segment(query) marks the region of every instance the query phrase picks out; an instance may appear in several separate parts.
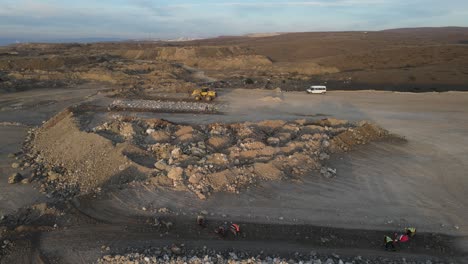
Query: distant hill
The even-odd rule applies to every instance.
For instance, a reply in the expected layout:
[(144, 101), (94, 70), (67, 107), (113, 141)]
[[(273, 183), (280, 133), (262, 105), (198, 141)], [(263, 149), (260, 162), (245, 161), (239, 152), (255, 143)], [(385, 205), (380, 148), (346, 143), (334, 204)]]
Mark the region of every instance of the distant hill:
[(464, 34), (462, 33), (468, 34), (468, 27), (421, 27), (417, 28), (400, 28), (383, 30), (380, 32), (391, 32), (395, 33), (414, 34), (442, 34), (440, 33), (447, 34)]
[(26, 38), (4, 38), (0, 37), (0, 46), (4, 46), (17, 43), (84, 43), (107, 42), (118, 41), (122, 41), (125, 39), (117, 38), (68, 38), (48, 39)]

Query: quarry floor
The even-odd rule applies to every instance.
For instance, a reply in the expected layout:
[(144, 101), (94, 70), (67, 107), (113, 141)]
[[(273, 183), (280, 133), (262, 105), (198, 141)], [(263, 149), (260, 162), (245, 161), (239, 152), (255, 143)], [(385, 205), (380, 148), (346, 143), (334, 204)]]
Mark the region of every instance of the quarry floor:
[[(349, 153), (333, 156), (328, 165), (338, 170), (337, 177), (330, 179), (321, 178), (318, 174), (305, 177), (302, 182), (267, 183), (242, 191), (239, 195), (219, 193), (204, 201), (194, 199), (190, 194), (163, 190), (150, 190), (139, 184), (120, 190), (115, 190), (91, 200), (84, 198), (76, 203), (77, 210), (92, 219), (106, 224), (91, 227), (86, 225), (40, 235), (40, 251), (55, 253), (71, 263), (89, 262), (100, 253), (100, 245), (108, 245), (123, 248), (129, 240), (134, 245), (148, 243), (148, 232), (132, 233), (116, 230), (112, 225), (128, 225), (133, 217), (151, 215), (141, 207), (166, 208), (188, 218), (203, 210), (207, 210), (212, 221), (232, 220), (263, 224), (279, 224), (286, 226), (296, 224), (362, 230), (379, 230), (398, 231), (408, 225), (417, 227), (420, 232), (445, 234), (455, 236), (454, 245), (461, 251), (467, 248), (468, 222), (468, 174), (468, 93), (456, 92), (419, 94), (366, 91), (352, 92), (332, 91), (324, 95), (310, 95), (298, 92), (280, 93), (272, 91), (235, 89), (221, 91), (218, 102), (228, 106), (224, 113), (218, 115), (151, 113), (118, 113), (149, 117), (163, 118), (174, 122), (195, 123), (250, 121), (269, 119), (286, 119), (319, 118), (329, 116), (353, 121), (370, 120), (396, 134), (406, 137), (408, 143), (394, 142), (377, 142), (359, 148)], [(10, 213), (20, 207), (50, 199), (41, 194), (30, 185), (7, 185), (7, 178), (13, 171), (10, 166), (13, 161), (8, 154), (19, 150), (28, 126), (39, 125), (63, 108), (86, 100), (97, 103), (106, 103), (108, 99), (96, 94), (99, 87), (78, 87), (74, 89), (37, 90), (0, 96), (0, 214)], [(91, 117), (94, 124), (115, 112), (102, 112)], [(207, 239), (206, 244), (221, 244)], [(307, 244), (303, 244), (304, 250), (310, 250)], [(70, 246), (64, 247), (65, 239)], [(16, 122), (21, 124), (1, 123)]]

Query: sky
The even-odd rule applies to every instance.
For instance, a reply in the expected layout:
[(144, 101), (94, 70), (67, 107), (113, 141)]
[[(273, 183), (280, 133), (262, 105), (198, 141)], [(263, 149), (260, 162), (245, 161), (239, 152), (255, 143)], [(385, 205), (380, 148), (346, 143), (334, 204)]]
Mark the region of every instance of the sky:
[(324, 31), (375, 30), (404, 27), (468, 26), (468, 0), (309, 0), (294, 0), (290, 1), (276, 0), (112, 0), (0, 0), (0, 38), (39, 40), (91, 38), (147, 39), (167, 39), (183, 37), (198, 38), (225, 35), (240, 35), (250, 33)]

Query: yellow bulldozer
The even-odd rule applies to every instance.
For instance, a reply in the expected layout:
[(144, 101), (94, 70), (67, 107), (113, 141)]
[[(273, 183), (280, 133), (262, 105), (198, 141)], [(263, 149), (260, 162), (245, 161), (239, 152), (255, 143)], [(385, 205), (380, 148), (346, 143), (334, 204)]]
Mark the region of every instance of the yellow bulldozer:
[(207, 88), (203, 88), (201, 89), (197, 89), (192, 92), (192, 96), (195, 100), (199, 101), (200, 100), (210, 101), (216, 98), (217, 96), (217, 92)]

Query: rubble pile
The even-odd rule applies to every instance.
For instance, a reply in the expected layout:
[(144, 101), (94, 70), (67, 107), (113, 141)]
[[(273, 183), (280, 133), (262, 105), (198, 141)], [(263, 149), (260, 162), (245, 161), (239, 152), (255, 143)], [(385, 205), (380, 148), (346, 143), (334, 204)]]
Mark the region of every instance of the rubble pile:
[[(389, 135), (387, 131), (374, 125), (366, 123), (354, 124), (342, 120), (330, 119), (316, 121), (298, 120), (294, 121), (270, 120), (254, 123), (250, 122), (229, 124), (213, 123), (215, 124), (193, 126), (178, 124), (156, 119), (145, 120), (137, 119), (116, 119), (94, 128), (93, 131), (116, 142), (123, 139), (127, 142), (138, 146), (144, 153), (139, 155), (126, 153), (130, 159), (153, 170), (149, 179), (150, 184), (167, 186), (182, 190), (190, 190), (201, 199), (205, 199), (214, 192), (223, 191), (237, 193), (242, 189), (263, 180), (275, 181), (286, 179), (300, 178), (315, 171), (321, 171), (324, 176), (333, 177), (337, 171), (323, 165), (332, 153), (349, 150), (352, 146), (385, 137)], [(351, 141), (355, 137), (358, 142)], [(153, 165), (150, 160), (155, 161)]]
[(205, 199), (215, 192), (225, 192), (238, 193), (243, 189), (263, 181), (277, 181), (291, 179), (300, 179), (305, 176), (315, 174), (330, 178), (336, 176), (337, 170), (325, 165), (331, 154), (349, 150), (356, 145), (388, 137), (388, 131), (369, 123), (364, 122), (357, 124), (331, 118), (322, 120), (297, 120), (293, 121), (273, 120), (227, 124), (217, 123), (206, 125), (190, 125), (178, 124), (159, 119), (140, 119), (132, 117), (118, 117), (93, 128), (83, 128), (79, 120), (71, 110), (65, 110), (47, 122), (40, 128), (29, 133), (23, 154), (17, 165), (22, 168), (26, 165), (32, 170), (30, 178), (15, 174), (9, 180), (13, 184), (28, 178), (27, 181), (42, 180), (41, 190), (50, 193), (64, 197), (69, 197), (80, 193), (99, 192), (103, 187), (124, 184), (137, 180), (156, 187), (166, 187), (194, 193), (199, 199)]
[(222, 106), (209, 103), (199, 102), (177, 101), (150, 100), (133, 100), (123, 99), (121, 100), (114, 100), (109, 107), (112, 109), (137, 111), (139, 110), (159, 112), (196, 112), (213, 113), (218, 112), (218, 109)]
[[(142, 263), (162, 263), (185, 264), (210, 264), (214, 263), (221, 264), (232, 264), (236, 263), (241, 264), (253, 263), (264, 264), (286, 264), (293, 263), (316, 264), (325, 264), (378, 263), (433, 263), (432, 261), (428, 259), (420, 260), (401, 259), (392, 257), (373, 257), (373, 258), (358, 256), (352, 256), (342, 257), (336, 254), (324, 255), (320, 255), (313, 251), (308, 254), (294, 253), (288, 258), (263, 254), (251, 254), (244, 252), (234, 251), (228, 251), (220, 252), (206, 248), (195, 250), (188, 250), (182, 245), (175, 245), (162, 248), (150, 248), (140, 252), (135, 252), (119, 255), (105, 255), (97, 260), (97, 264), (119, 264)], [(439, 262), (434, 259), (434, 264)]]

